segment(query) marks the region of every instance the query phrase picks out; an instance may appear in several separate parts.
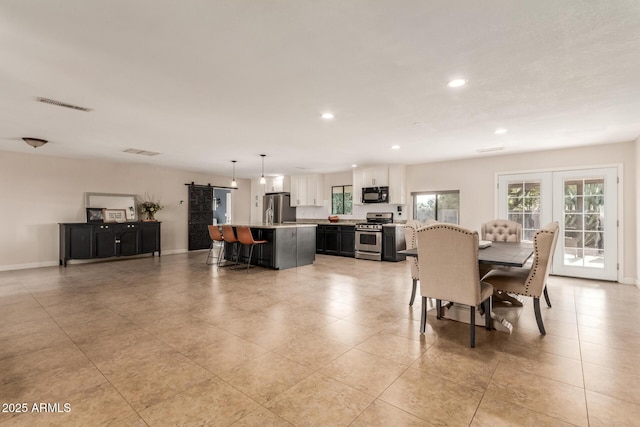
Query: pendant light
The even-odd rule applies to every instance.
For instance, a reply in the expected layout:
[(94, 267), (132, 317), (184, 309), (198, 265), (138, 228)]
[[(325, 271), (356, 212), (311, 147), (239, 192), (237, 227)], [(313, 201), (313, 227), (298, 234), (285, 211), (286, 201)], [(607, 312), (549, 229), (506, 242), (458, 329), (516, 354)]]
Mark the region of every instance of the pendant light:
[(237, 188), (238, 185), (236, 180), (235, 177), (235, 168), (236, 160), (232, 160), (233, 169), (232, 176), (231, 187)]
[(264, 158), (267, 156), (264, 154), (259, 155), (262, 157), (262, 174), (260, 180), (260, 184), (266, 184), (266, 180), (264, 174)]

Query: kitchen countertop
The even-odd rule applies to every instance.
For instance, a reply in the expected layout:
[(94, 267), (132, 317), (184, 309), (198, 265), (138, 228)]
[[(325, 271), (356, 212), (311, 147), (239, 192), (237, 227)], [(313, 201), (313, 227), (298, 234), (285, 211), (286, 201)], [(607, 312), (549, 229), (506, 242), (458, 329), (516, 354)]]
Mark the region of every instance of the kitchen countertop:
[(271, 225), (261, 224), (223, 224), (225, 225), (229, 225), (233, 227), (244, 226), (252, 228), (261, 229), (293, 228), (312, 227), (316, 227), (318, 224), (312, 224), (290, 223), (283, 223), (281, 224), (275, 224)]

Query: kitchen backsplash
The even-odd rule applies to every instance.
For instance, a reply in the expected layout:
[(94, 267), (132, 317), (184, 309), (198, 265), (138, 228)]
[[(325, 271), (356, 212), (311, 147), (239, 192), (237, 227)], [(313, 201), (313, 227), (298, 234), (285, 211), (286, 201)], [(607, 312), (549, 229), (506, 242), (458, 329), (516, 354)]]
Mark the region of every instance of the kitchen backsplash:
[[(405, 205), (385, 204), (367, 204), (365, 205), (354, 205), (352, 215), (338, 215), (342, 219), (362, 219), (366, 218), (366, 214), (370, 212), (394, 212), (394, 221), (406, 220), (406, 216)], [(322, 206), (313, 206), (297, 207), (296, 212), (296, 219), (310, 219), (325, 218), (331, 214), (331, 205), (329, 200), (325, 200)], [(402, 214), (398, 216), (398, 206), (401, 206), (402, 210)]]

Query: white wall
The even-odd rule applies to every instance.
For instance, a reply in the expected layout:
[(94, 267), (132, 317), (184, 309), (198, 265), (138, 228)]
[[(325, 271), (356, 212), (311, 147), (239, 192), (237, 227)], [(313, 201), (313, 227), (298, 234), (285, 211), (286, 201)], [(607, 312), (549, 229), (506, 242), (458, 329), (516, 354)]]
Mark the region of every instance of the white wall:
[(640, 191), (640, 138), (639, 136), (634, 145), (635, 151), (636, 177), (636, 223), (636, 270), (635, 283), (638, 288), (640, 288), (640, 197), (637, 197), (637, 192)]
[[(636, 211), (636, 189), (640, 187), (640, 180), (636, 181), (636, 152), (634, 142), (628, 142), (522, 154), (498, 156), (407, 166), (407, 185), (408, 193), (421, 191), (460, 190), (460, 224), (471, 229), (479, 230), (481, 224), (497, 215), (495, 199), (496, 174), (504, 172), (542, 170), (548, 169), (619, 164), (623, 164), (623, 175), (621, 179), (623, 190), (622, 197), (624, 201), (623, 210), (618, 214), (624, 231), (619, 235), (623, 242), (623, 254), (621, 260), (624, 282), (634, 282), (636, 277), (636, 226), (638, 218)], [(413, 209), (412, 200), (408, 194), (407, 217), (411, 219)]]
[[(186, 183), (207, 184), (226, 186), (230, 185), (230, 177), (218, 176), (139, 164), (62, 158), (32, 154), (0, 152), (0, 246), (0, 270), (35, 267), (47, 265), (57, 265), (59, 256), (59, 222), (85, 222), (84, 192), (93, 192), (138, 194), (141, 198), (147, 193), (154, 196), (165, 207), (155, 217), (162, 222), (162, 250), (165, 254), (186, 251), (188, 244), (187, 228), (188, 198)], [(249, 222), (250, 181), (239, 179), (239, 190), (234, 190), (233, 203), (234, 222)]]

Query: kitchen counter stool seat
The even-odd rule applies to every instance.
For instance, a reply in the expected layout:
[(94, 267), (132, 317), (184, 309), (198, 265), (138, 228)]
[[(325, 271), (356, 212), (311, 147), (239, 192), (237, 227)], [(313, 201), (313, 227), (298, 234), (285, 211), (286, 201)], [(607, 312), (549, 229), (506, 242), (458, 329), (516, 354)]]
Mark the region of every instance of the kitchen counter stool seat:
[[(217, 265), (220, 265), (222, 255), (224, 254), (224, 239), (217, 225), (208, 225), (209, 235), (212, 241), (211, 244), (206, 262), (207, 265), (211, 265), (214, 263), (210, 262), (215, 258), (217, 258)], [(217, 241), (220, 245), (217, 257), (214, 257), (213, 254), (214, 246)]]
[(221, 230), (222, 228), (222, 235), (226, 246), (227, 243), (233, 245), (233, 251), (231, 256), (232, 262), (234, 258), (234, 252), (235, 254), (235, 260), (237, 265), (239, 254), (239, 242), (233, 229), (231, 225), (222, 225)]

